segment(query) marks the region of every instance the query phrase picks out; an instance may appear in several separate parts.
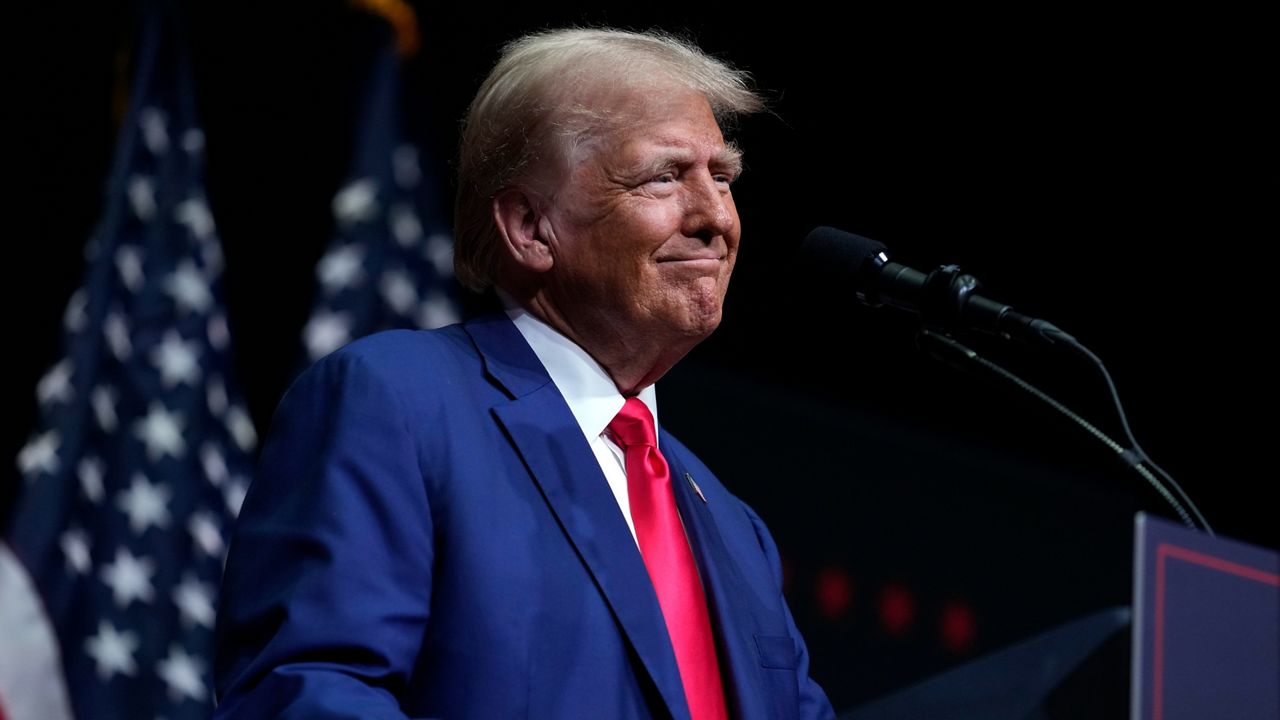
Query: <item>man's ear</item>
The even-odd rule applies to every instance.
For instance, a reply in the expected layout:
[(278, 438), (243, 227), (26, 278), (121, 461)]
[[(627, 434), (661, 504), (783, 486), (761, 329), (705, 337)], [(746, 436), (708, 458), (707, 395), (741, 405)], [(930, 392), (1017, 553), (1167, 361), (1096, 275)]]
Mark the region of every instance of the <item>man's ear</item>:
[(546, 227), (540, 208), (540, 198), (526, 188), (512, 187), (501, 190), (492, 201), (493, 220), (503, 241), (504, 250), (509, 260), (529, 271), (540, 273), (550, 270), (554, 262), (551, 248), (543, 231)]

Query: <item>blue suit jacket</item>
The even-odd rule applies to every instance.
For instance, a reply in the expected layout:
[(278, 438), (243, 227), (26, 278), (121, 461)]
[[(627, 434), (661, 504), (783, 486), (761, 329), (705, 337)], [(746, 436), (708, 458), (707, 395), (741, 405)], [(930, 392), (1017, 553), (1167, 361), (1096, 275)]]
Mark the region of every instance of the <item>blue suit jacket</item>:
[[(231, 543), (218, 618), (215, 681), (221, 699), (216, 717), (325, 718), (689, 718), (675, 660), (654, 591), (629, 530), (571, 411), (531, 349), (504, 315), (432, 332), (392, 331), (364, 338), (319, 361), (292, 386), (281, 402)], [(779, 554), (762, 521), (672, 436), (662, 432), (659, 444), (672, 469), (677, 500), (706, 588), (732, 717), (766, 719), (833, 717), (827, 698), (809, 676), (807, 651), (781, 595)], [(683, 479), (688, 472), (703, 489), (705, 504)]]

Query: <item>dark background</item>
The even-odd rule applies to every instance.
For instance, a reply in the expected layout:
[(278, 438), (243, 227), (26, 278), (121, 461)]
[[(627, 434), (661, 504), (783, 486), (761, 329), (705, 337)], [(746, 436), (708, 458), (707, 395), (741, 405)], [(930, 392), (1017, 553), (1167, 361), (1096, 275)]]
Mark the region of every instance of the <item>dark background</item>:
[[(1276, 548), (1275, 471), (1268, 452), (1276, 394), (1269, 305), (1274, 217), (1274, 118), (1264, 110), (1275, 86), (1250, 17), (1107, 10), (902, 10), (875, 3), (821, 13), (783, 4), (760, 11), (575, 7), (512, 10), (475, 3), (444, 9), (418, 5), (423, 50), (406, 64), (406, 111), (441, 175), (448, 178), (461, 114), (504, 42), (530, 29), (583, 23), (673, 30), (752, 73), (774, 112), (747, 120), (736, 134), (748, 164), (735, 193), (745, 230), (724, 325), (662, 382), (662, 418), (768, 521), (785, 555), (789, 596), (821, 681), (842, 709), (1092, 610), (1128, 602), (1132, 512), (1169, 513), (1150, 489), (1058, 416), (987, 376), (942, 366), (916, 348), (914, 319), (892, 310), (857, 308), (847, 288), (823, 286), (786, 268), (810, 228), (829, 224), (878, 239), (902, 261), (923, 269), (954, 262), (984, 281), (988, 294), (1069, 330), (1108, 362), (1142, 445), (1189, 490), (1219, 533)], [(261, 435), (297, 361), (301, 329), (312, 303), (314, 266), (331, 238), (330, 200), (347, 172), (361, 90), (379, 22), (336, 1), (271, 6), (199, 3), (184, 5), (207, 144), (208, 192), (226, 254), (225, 293), (240, 380)], [(5, 392), (12, 408), (3, 452), (13, 459), (35, 423), (34, 382), (58, 358), (60, 316), (83, 271), (82, 248), (98, 218), (127, 75), (134, 6), (116, 2), (75, 8), (26, 7), (13, 28), (38, 42), (11, 70), (10, 115), (18, 121), (11, 176), (14, 259), (6, 263), (16, 349)], [(974, 343), (1115, 433), (1104, 387), (1093, 371), (1075, 361), (976, 337)], [(1, 518), (18, 479), (10, 464), (10, 489), (0, 495)]]

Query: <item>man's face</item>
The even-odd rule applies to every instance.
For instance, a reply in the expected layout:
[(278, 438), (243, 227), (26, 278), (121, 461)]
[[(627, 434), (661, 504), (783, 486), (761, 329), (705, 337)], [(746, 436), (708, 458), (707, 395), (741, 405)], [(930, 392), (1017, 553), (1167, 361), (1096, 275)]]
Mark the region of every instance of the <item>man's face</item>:
[(570, 155), (541, 223), (555, 260), (546, 281), (548, 292), (578, 341), (601, 342), (636, 350), (670, 344), (682, 354), (717, 328), (739, 242), (741, 227), (729, 186), (741, 170), (740, 154), (726, 146), (706, 98), (697, 92), (645, 93), (632, 90), (607, 94), (602, 103), (620, 123)]

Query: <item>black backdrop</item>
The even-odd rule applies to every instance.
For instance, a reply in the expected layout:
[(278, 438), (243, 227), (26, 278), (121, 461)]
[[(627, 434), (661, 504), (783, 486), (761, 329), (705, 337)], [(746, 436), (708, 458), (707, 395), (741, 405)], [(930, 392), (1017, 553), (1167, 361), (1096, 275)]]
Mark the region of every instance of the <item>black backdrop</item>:
[[(505, 41), (529, 29), (583, 23), (678, 30), (753, 74), (775, 113), (748, 120), (737, 134), (748, 168), (735, 190), (745, 235), (723, 326), (662, 383), (662, 418), (770, 523), (786, 557), (788, 593), (814, 656), (814, 672), (842, 708), (1085, 612), (1128, 600), (1130, 515), (1136, 508), (1166, 514), (1154, 495), (1065, 422), (987, 377), (943, 367), (916, 349), (911, 317), (855, 307), (844, 288), (820, 287), (784, 269), (807, 230), (822, 223), (885, 241), (902, 260), (924, 269), (952, 261), (982, 279), (991, 295), (1059, 324), (1097, 351), (1110, 365), (1142, 444), (1189, 489), (1220, 533), (1275, 547), (1275, 518), (1263, 495), (1276, 476), (1266, 451), (1275, 389), (1265, 297), (1269, 279), (1275, 180), (1262, 70), (1252, 18), (1085, 10), (885, 10), (886, 3), (819, 11), (780, 5), (761, 9), (495, 8), (477, 2), (446, 9), (418, 5), (424, 49), (406, 65), (409, 109), (416, 130), (447, 175), (464, 106)], [(242, 386), (261, 435), (297, 358), (299, 333), (311, 303), (313, 268), (330, 238), (329, 201), (346, 173), (357, 101), (377, 22), (335, 1), (272, 8), (195, 3), (186, 8), (208, 155), (208, 191), (227, 256), (226, 297)], [(105, 3), (76, 10), (28, 7), (13, 28), (39, 40), (27, 63), (16, 64), (10, 115), (18, 119), (8, 282), (17, 351), (5, 393), (15, 407), (3, 450), (13, 459), (35, 420), (34, 384), (57, 356), (59, 319), (84, 267), (80, 252), (98, 214), (114, 133), (133, 6)], [(1090, 369), (1039, 353), (982, 342), (980, 346), (1113, 429), (1102, 386)]]

